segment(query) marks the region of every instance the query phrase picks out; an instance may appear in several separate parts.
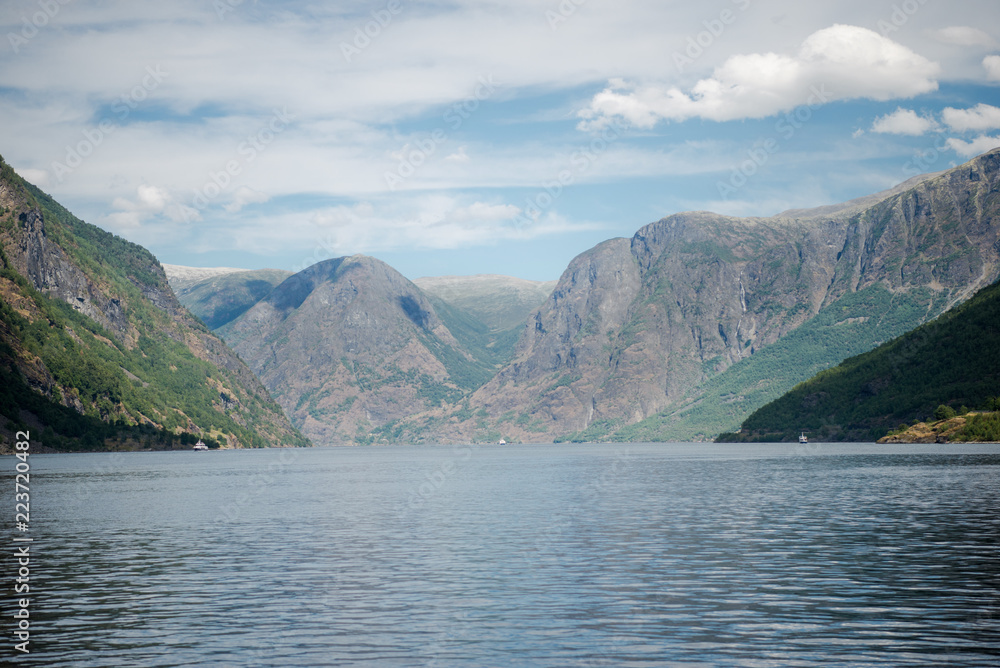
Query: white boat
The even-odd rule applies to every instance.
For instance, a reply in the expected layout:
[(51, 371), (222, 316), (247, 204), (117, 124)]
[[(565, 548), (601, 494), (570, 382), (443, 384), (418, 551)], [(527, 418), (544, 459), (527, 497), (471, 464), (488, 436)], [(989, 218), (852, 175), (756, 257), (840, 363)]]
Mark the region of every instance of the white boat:
[(503, 446), (504, 446), (508, 443), (503, 439), (501, 438), (498, 443), (498, 445)]
[(799, 443), (803, 444), (808, 443), (808, 439), (804, 433), (805, 432), (802, 432), (799, 437)]
[(207, 445), (202, 441), (199, 439), (195, 445), (193, 446), (193, 450), (197, 450), (198, 451), (203, 450), (207, 450), (209, 449)]

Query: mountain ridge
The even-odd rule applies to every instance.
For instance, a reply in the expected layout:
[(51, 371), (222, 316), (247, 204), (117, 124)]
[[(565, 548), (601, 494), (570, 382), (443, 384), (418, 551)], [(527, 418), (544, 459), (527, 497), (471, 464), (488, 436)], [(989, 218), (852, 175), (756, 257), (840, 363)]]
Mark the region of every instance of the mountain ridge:
[(79, 220), (45, 193), (20, 178), (0, 158), (0, 293), (3, 297), (0, 321), (0, 375), (4, 376), (2, 432), (23, 424), (34, 424), (40, 444), (67, 449), (99, 449), (107, 447), (170, 447), (171, 443), (199, 436), (229, 447), (308, 444), (290, 424), (252, 372), (219, 340), (178, 303), (157, 260), (145, 249)]
[(492, 313), (474, 287), (495, 277), (445, 277), (409, 281), (380, 261), (362, 256), (332, 259), (289, 277), (219, 331), (258, 374), (296, 423), (321, 443), (417, 442), (421, 441), (706, 440), (738, 426), (750, 413), (816, 373), (899, 335), (958, 304), (1000, 274), (1000, 234), (993, 221), (1000, 205), (1000, 151), (991, 151), (955, 169), (917, 177), (881, 193), (843, 203), (771, 217), (741, 218), (706, 212), (680, 212), (640, 227), (632, 237), (608, 239), (574, 258), (545, 299), (517, 326), (501, 330), (513, 320), (485, 322)]
[(240, 317), (218, 330), (231, 346), (250, 365), (303, 432), (323, 443), (368, 443), (409, 415), (434, 409), (443, 402), (456, 402), (469, 390), (479, 385), (494, 372), (491, 364), (470, 352), (450, 331), (427, 296), (417, 286), (383, 262), (366, 256), (357, 255), (317, 263), (285, 280)]
[[(722, 387), (716, 395), (707, 394), (715, 380), (751, 370), (741, 387), (751, 389), (770, 375), (760, 352), (823, 313), (828, 322), (810, 325), (827, 343), (810, 353), (810, 368), (828, 366), (912, 328), (964, 299), (997, 276), (996, 182), (999, 153), (995, 150), (957, 168), (923, 178), (858, 212), (844, 209), (831, 216), (739, 219), (706, 212), (678, 213), (641, 228), (630, 240), (610, 240), (580, 255), (570, 264), (549, 300), (527, 326), (514, 361), (470, 399), (471, 410), (485, 410), (494, 431), (516, 440), (706, 440), (727, 427), (734, 428), (754, 409), (808, 377), (794, 368), (811, 336), (802, 335), (775, 365), (786, 370), (762, 392), (743, 397), (740, 387)], [(887, 321), (870, 318), (870, 308), (885, 308), (896, 314)], [(469, 437), (458, 427), (450, 432), (453, 438)]]

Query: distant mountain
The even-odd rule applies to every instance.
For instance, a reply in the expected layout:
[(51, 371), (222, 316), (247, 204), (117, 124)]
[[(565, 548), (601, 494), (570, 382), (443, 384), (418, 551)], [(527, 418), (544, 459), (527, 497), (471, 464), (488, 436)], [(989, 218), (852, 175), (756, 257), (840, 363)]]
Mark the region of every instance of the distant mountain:
[(454, 405), (493, 375), (496, 367), (456, 338), (425, 292), (383, 262), (363, 255), (324, 261), (286, 279), (266, 297), (219, 332), (250, 365), (301, 430), (320, 444), (357, 443), (397, 439), (396, 424), (417, 413), (440, 414), (443, 407)]
[(994, 408), (995, 397), (1000, 395), (1000, 285), (995, 284), (982, 290), (971, 299), (934, 320), (869, 352), (850, 358), (833, 368), (824, 371), (756, 411), (745, 421), (739, 434), (725, 434), (723, 441), (792, 441), (804, 429), (817, 441), (874, 441), (899, 425), (930, 418), (938, 406)]
[(521, 327), (531, 312), (542, 305), (549, 296), (556, 285), (557, 281), (540, 282), (499, 275), (475, 275), (471, 276), (451, 276), (418, 278), (413, 282), (425, 292), (453, 306), (464, 310), (476, 318), (492, 331), (499, 332)]
[(178, 289), (187, 290), (204, 281), (229, 274), (250, 271), (246, 269), (227, 267), (191, 267), (161, 263), (172, 289), (176, 292)]
[[(549, 287), (508, 284), (509, 307), (498, 296), (496, 278), (426, 279), (421, 289), (378, 261), (358, 256), (329, 261), (289, 278), (250, 310), (219, 330), (253, 368), (300, 427), (318, 442), (363, 442), (505, 440), (531, 442), (561, 440), (706, 440), (737, 427), (754, 411), (820, 371), (896, 337), (957, 305), (1000, 276), (1000, 227), (994, 224), (1000, 204), (1000, 151), (993, 151), (947, 172), (919, 177), (884, 193), (818, 209), (793, 211), (771, 218), (735, 218), (707, 212), (680, 213), (643, 227), (630, 239), (610, 239), (574, 259), (541, 305), (530, 309), (530, 302)], [(527, 319), (509, 330), (519, 313)]]
[[(642, 228), (632, 239), (610, 240), (576, 258), (524, 332), (514, 359), (470, 399), (470, 410), (486, 412), (486, 422), (510, 440), (678, 440), (707, 439), (738, 427), (750, 413), (821, 370), (914, 328), (996, 280), (999, 267), (1000, 229), (995, 222), (1000, 202), (998, 182), (999, 151), (990, 152), (964, 165), (858, 205), (834, 207), (830, 216), (818, 211), (798, 212), (798, 217), (738, 219), (705, 212), (677, 214)], [(469, 436), (458, 427), (450, 434)]]
[(146, 250), (79, 220), (50, 197), (24, 181), (0, 160), (0, 414), (0, 437), (8, 446), (13, 431), (30, 429), (34, 445), (65, 449), (160, 447), (189, 444), (200, 437), (212, 444), (239, 447), (309, 444), (290, 424), (252, 372), (213, 334), (177, 303), (158, 261)]
[(264, 298), (279, 284), (290, 276), (292, 272), (274, 269), (248, 270), (228, 268), (196, 268), (173, 265), (163, 265), (170, 285), (180, 302), (210, 328), (214, 330), (234, 320), (259, 301)]

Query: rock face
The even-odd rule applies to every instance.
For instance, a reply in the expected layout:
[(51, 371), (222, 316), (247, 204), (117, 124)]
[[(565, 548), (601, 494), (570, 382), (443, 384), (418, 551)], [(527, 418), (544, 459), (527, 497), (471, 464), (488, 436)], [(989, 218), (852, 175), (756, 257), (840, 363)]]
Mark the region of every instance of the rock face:
[(818, 372), (918, 326), (997, 279), (1000, 268), (1000, 228), (994, 223), (1000, 203), (1000, 151), (990, 152), (954, 170), (915, 179), (892, 190), (839, 205), (763, 218), (733, 218), (706, 212), (680, 213), (643, 227), (630, 239), (611, 239), (573, 259), (545, 302), (522, 323), (513, 353), (490, 358), (488, 351), (497, 341), (479, 336), (467, 317), (448, 311), (441, 301), (455, 285), (426, 283), (430, 297), (380, 262), (360, 257), (328, 261), (292, 277), (222, 331), (303, 430), (319, 442), (518, 440), (702, 440), (736, 428), (750, 413)]
[[(892, 302), (914, 306), (896, 325), (904, 331), (938, 314), (998, 278), (1000, 227), (995, 222), (1000, 204), (1000, 152), (996, 151), (862, 208), (848, 207), (827, 214), (804, 211), (795, 218), (735, 219), (708, 213), (677, 214), (642, 228), (632, 239), (610, 240), (576, 258), (562, 276), (551, 297), (526, 325), (515, 359), (472, 397), (472, 409), (484, 408), (507, 437), (541, 441), (581, 432), (595, 438), (609, 437), (628, 425), (705, 401), (723, 401), (698, 392), (704, 384), (734, 368), (745, 369), (760, 352), (823, 313), (842, 307), (848, 296), (886, 289)], [(671, 429), (686, 439), (683, 414), (647, 433), (647, 437), (671, 438)], [(735, 428), (762, 400), (755, 406), (739, 406), (716, 429)], [(799, 376), (785, 387), (772, 389), (770, 399), (809, 376)], [(857, 321), (882, 318), (886, 313), (857, 314)], [(843, 357), (853, 353), (856, 340), (845, 344)], [(863, 350), (881, 341), (866, 341)]]
[[(123, 432), (142, 426), (209, 437), (235, 447), (271, 445), (306, 445), (306, 441), (291, 425), (251, 371), (219, 339), (198, 322), (177, 301), (158, 262), (149, 252), (77, 219), (42, 192), (22, 181), (3, 161), (0, 182), (0, 263), (3, 271), (0, 288), (4, 304), (0, 326), (0, 365), (10, 382), (23, 383), (56, 406), (54, 416), (67, 407), (93, 420), (87, 448), (104, 447), (93, 435), (104, 425), (118, 425)], [(6, 418), (17, 423), (39, 409), (38, 396), (22, 401), (16, 396), (2, 401)], [(61, 434), (52, 424), (46, 425), (65, 446), (80, 447), (80, 433)], [(58, 304), (67, 304), (76, 314), (63, 311)]]
[(431, 411), (444, 402), (454, 402), (491, 375), (492, 369), (463, 348), (445, 325), (424, 293), (388, 265), (369, 257), (355, 256), (321, 262), (285, 280), (269, 296), (220, 331), (229, 343), (248, 362), (297, 425), (319, 444), (366, 443), (390, 432), (394, 423), (417, 413)]

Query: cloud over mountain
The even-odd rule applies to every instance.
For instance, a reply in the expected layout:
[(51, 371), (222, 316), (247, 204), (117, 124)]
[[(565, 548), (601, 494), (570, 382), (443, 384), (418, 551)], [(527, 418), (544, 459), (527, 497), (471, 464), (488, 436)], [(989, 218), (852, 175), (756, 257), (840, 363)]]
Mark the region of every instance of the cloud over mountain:
[(651, 127), (661, 120), (680, 121), (695, 117), (717, 121), (767, 117), (803, 104), (857, 98), (865, 98), (882, 101), (910, 97), (935, 90), (941, 67), (906, 47), (866, 28), (837, 24), (814, 33), (805, 40), (795, 54), (789, 55), (771, 52), (734, 55), (717, 68), (711, 77), (698, 81), (688, 93), (675, 86), (633, 85), (617, 81), (593, 98), (589, 108), (581, 113), (584, 127), (601, 127), (611, 118), (620, 117), (640, 127)]

